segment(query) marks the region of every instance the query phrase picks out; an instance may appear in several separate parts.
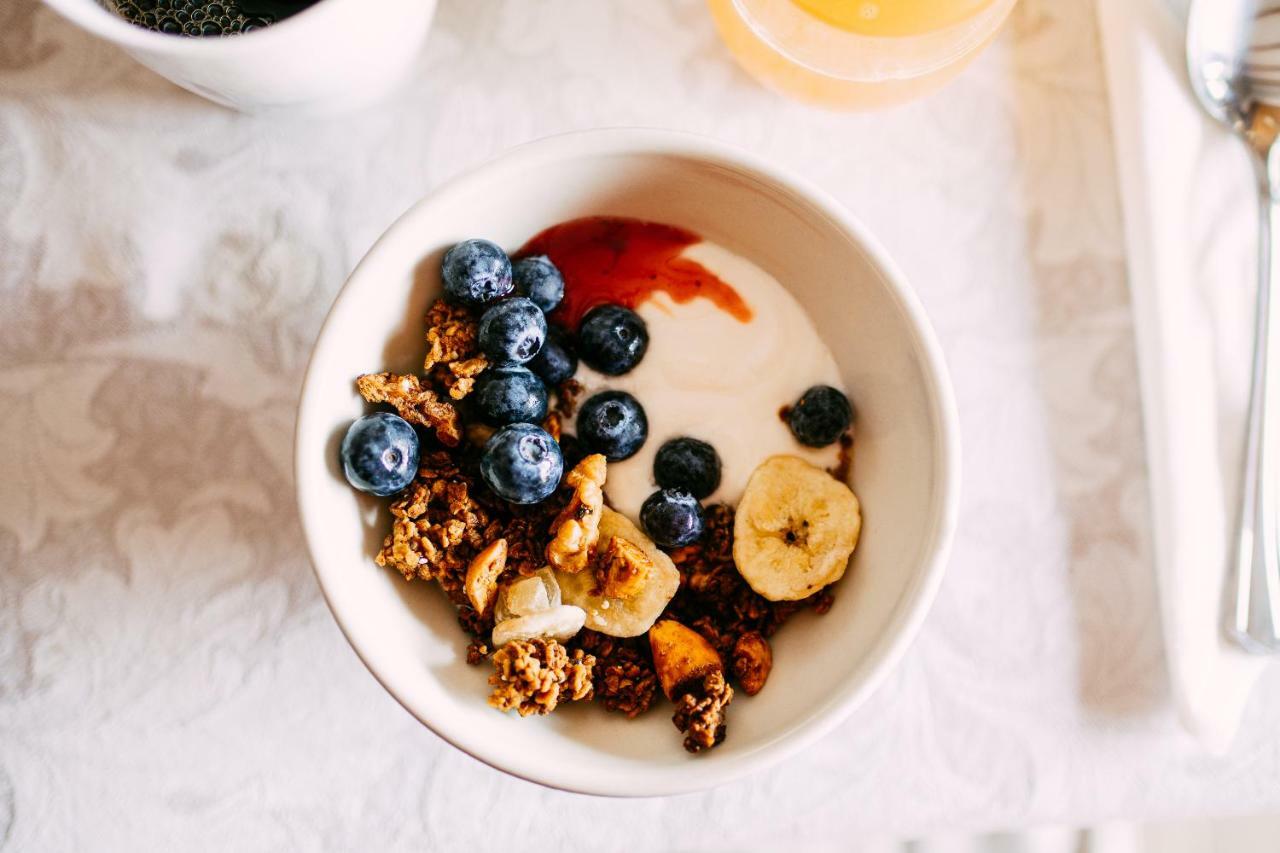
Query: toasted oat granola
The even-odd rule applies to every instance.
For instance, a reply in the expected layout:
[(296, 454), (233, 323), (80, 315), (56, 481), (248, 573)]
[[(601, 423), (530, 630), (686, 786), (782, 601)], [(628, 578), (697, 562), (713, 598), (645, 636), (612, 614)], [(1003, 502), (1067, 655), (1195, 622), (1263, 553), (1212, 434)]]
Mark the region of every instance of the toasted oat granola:
[(809, 607), (821, 614), (830, 609), (834, 596), (828, 587), (803, 600), (771, 602), (753, 591), (738, 571), (732, 557), (734, 510), (730, 505), (718, 504), (706, 507), (704, 536), (699, 543), (672, 551), (670, 556), (681, 573), (681, 585), (664, 615), (676, 619), (701, 633), (727, 661), (732, 661), (735, 644), (744, 633), (755, 631), (766, 637), (770, 636), (794, 613)]
[(559, 385), (556, 390), (555, 411), (565, 419), (573, 418), (576, 412), (578, 401), (585, 389), (580, 381), (570, 378)]
[[(633, 594), (645, 581), (648, 558), (638, 547), (615, 538), (605, 550), (597, 547), (606, 468), (603, 457), (587, 457), (567, 473), (556, 496), (535, 506), (516, 506), (494, 497), (477, 474), (476, 458), (493, 429), (464, 422), (455, 403), (466, 397), (489, 362), (479, 350), (476, 317), (468, 310), (439, 301), (426, 314), (427, 351), (421, 376), (380, 373), (358, 377), (357, 388), (368, 402), (391, 404), (404, 419), (432, 430), (443, 449), (425, 449), (415, 481), (391, 505), (392, 529), (376, 559), (379, 565), (394, 567), (408, 579), (435, 579), (457, 609), (459, 625), (472, 636), (465, 656), (470, 664), (493, 660), (491, 706), (525, 716), (551, 713), (561, 702), (595, 699), (607, 709), (634, 717), (649, 709), (660, 686), (647, 636), (621, 639), (586, 630), (564, 643), (543, 639), (513, 641), (495, 651), (489, 642), (493, 626), (492, 601), (498, 584), (535, 573), (549, 562), (563, 572), (593, 570), (598, 588), (613, 598)], [(762, 688), (773, 662), (767, 638), (793, 613), (808, 606), (825, 613), (833, 599), (828, 589), (800, 602), (770, 602), (752, 591), (738, 572), (732, 558), (733, 508), (721, 505), (706, 509), (706, 533), (701, 542), (670, 554), (682, 574), (679, 590), (662, 614), (692, 627), (715, 647), (727, 667), (691, 682), (676, 699), (673, 719), (691, 753), (711, 748), (725, 739), (725, 710), (734, 695), (727, 676), (751, 696)], [(574, 415), (583, 386), (572, 378), (560, 386), (543, 428), (559, 441), (562, 421)], [(500, 540), (507, 541), (506, 566), (489, 565), (480, 555)], [(838, 467), (846, 472), (851, 458), (852, 435), (842, 437)], [(468, 598), (467, 571), (474, 562), (472, 596)]]
[(630, 638), (616, 638), (584, 628), (569, 644), (594, 656), (597, 662), (593, 670), (594, 697), (606, 710), (619, 712), (633, 718), (648, 710), (653, 700), (658, 683), (646, 637)]
[(479, 348), (477, 322), (465, 308), (438, 299), (428, 311), (426, 317), (428, 350), (424, 360), (423, 372), (453, 400), (461, 400), (474, 388), (475, 378), (490, 364)]
[(401, 417), (411, 423), (427, 427), (433, 431), (437, 439), (446, 446), (453, 447), (459, 445), (462, 435), (459, 413), (452, 403), (440, 399), (436, 391), (424, 386), (417, 376), (388, 373), (362, 375), (356, 379), (357, 390), (366, 401), (372, 403), (387, 403), (393, 406)]
[(687, 751), (695, 754), (723, 742), (726, 733), (725, 710), (735, 693), (725, 680), (722, 672), (717, 671), (708, 674), (697, 688), (681, 696), (676, 702), (676, 709), (672, 719), (677, 728), (686, 734), (683, 744)]
[[(465, 594), (465, 579), (470, 565), (481, 552), (501, 538), (507, 542), (505, 567), (497, 579), (499, 583), (515, 575), (529, 575), (543, 566), (543, 554), (550, 539), (549, 522), (568, 498), (559, 494), (534, 507), (516, 507), (493, 497), (459, 451), (440, 450), (423, 455), (415, 481), (389, 506), (393, 518), (392, 529), (376, 559), (377, 565), (395, 568), (408, 579), (436, 580), (458, 609), (460, 625), (478, 641), (492, 631), (492, 612), (479, 613)], [(470, 655), (477, 664), (484, 656)]]
[(572, 654), (556, 640), (533, 639), (510, 641), (493, 655), (495, 671), (488, 680), (494, 689), (488, 701), (490, 705), (502, 711), (515, 710), (522, 716), (544, 715), (553, 711), (559, 702), (590, 699), (592, 694), (592, 671), (596, 659), (577, 648)]

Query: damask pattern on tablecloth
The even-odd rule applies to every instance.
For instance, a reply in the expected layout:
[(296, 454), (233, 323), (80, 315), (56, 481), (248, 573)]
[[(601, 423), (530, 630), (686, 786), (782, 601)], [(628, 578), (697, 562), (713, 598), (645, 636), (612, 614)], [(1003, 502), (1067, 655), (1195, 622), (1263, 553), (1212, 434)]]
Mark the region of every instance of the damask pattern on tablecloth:
[[(0, 850), (306, 849), (715, 848), (846, 841), (859, 833), (1280, 807), (1280, 683), (1264, 683), (1232, 753), (1209, 760), (1180, 736), (1168, 705), (1149, 562), (1141, 426), (1106, 104), (1091, 5), (1087, 0), (1023, 0), (1002, 38), (949, 89), (920, 103), (873, 115), (834, 115), (784, 101), (754, 85), (726, 56), (699, 0), (444, 3), (416, 76), (390, 105), (328, 121), (265, 120), (231, 114), (183, 93), (29, 0), (5, 0), (0, 9), (0, 838)], [(961, 416), (966, 470), (961, 527), (947, 579), (924, 632), (891, 681), (832, 735), (779, 768), (705, 794), (664, 801), (610, 802), (547, 791), (506, 777), (445, 746), (400, 709), (363, 670), (325, 611), (304, 553), (290, 485), (293, 407), (310, 344), (345, 273), (398, 212), (442, 180), (511, 145), (559, 131), (605, 125), (660, 125), (711, 134), (781, 162), (829, 189), (881, 236), (926, 301), (951, 364)]]

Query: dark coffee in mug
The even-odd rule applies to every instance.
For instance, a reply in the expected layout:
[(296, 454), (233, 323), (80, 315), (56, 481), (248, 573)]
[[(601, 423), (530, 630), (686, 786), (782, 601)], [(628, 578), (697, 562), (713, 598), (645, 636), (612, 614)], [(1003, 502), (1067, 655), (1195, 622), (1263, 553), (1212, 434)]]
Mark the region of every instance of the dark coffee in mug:
[(186, 36), (223, 36), (241, 34), (270, 25), (315, 4), (319, 0), (107, 0), (109, 6), (130, 23), (161, 33)]

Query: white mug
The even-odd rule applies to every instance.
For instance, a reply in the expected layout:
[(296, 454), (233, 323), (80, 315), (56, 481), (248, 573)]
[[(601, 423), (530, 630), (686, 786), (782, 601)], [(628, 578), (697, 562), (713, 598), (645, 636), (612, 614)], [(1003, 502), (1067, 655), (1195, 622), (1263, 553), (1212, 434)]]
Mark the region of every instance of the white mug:
[(218, 37), (187, 37), (153, 32), (131, 23), (103, 6), (98, 0), (44, 0), (49, 6), (84, 29), (126, 50), (142, 64), (188, 90), (223, 105), (247, 112), (284, 111), (307, 114), (324, 114), (355, 108), (379, 99), (406, 75), (426, 36), (437, 0), (323, 0), (270, 26), (241, 35)]

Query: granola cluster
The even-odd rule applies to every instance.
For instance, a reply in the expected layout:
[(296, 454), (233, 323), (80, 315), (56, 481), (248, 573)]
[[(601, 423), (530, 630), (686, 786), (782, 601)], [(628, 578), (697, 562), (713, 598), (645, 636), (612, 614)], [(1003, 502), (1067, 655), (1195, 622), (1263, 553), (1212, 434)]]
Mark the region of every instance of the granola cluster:
[(473, 389), (476, 378), (490, 364), (479, 348), (477, 322), (466, 309), (438, 300), (429, 310), (425, 318), (427, 347), (423, 370), (426, 381), (413, 374), (377, 373), (357, 377), (357, 390), (368, 403), (389, 403), (405, 421), (430, 429), (441, 443), (448, 447), (457, 447), (463, 436), (461, 420), (455, 402), (464, 398)]
[(672, 719), (678, 729), (686, 735), (683, 745), (688, 752), (695, 753), (711, 748), (723, 741), (726, 733), (725, 709), (733, 697), (733, 690), (727, 683), (722, 672), (717, 671), (707, 674), (699, 687), (684, 694), (676, 702), (676, 709)]
[(596, 659), (579, 649), (571, 653), (556, 640), (533, 639), (511, 641), (496, 652), (493, 658), (495, 672), (488, 680), (494, 689), (488, 701), (490, 705), (502, 711), (516, 710), (521, 716), (549, 714), (560, 702), (590, 699), (592, 694), (592, 671)]
[(607, 710), (623, 713), (629, 718), (633, 718), (648, 710), (652, 703), (658, 685), (647, 638), (616, 638), (586, 629), (573, 638), (572, 645), (593, 656), (596, 661), (593, 673), (595, 699)]
[(423, 369), (435, 385), (443, 390), (451, 400), (461, 400), (473, 390), (476, 377), (490, 365), (487, 358), (481, 353), (478, 338), (478, 325), (467, 309), (439, 300), (432, 305), (426, 316), (428, 347)]
[(423, 385), (417, 376), (388, 373), (360, 375), (356, 383), (358, 392), (368, 403), (386, 403), (392, 405), (400, 416), (410, 423), (423, 426), (433, 431), (437, 439), (446, 446), (453, 447), (458, 445), (462, 437), (462, 430), (458, 411), (452, 403), (441, 399), (437, 391)]
[[(706, 508), (704, 537), (700, 542), (672, 552), (671, 556), (681, 574), (681, 584), (667, 611), (667, 615), (698, 631), (710, 642), (735, 672), (757, 667), (756, 658), (738, 663), (747, 653), (758, 656), (760, 642), (768, 649), (767, 640), (792, 614), (809, 607), (821, 614), (829, 610), (834, 600), (833, 592), (827, 587), (805, 600), (771, 602), (751, 589), (738, 571), (732, 557), (733, 543), (734, 509), (728, 505), (718, 504)], [(750, 633), (758, 636), (760, 641), (753, 641), (748, 652), (738, 649), (739, 640)]]
[(477, 650), (467, 658), (478, 664), (489, 650), (478, 650), (492, 627), (492, 614), (478, 611), (465, 593), (468, 569), (481, 553), (499, 539), (506, 539), (505, 565), (495, 583), (516, 575), (529, 575), (544, 565), (543, 554), (550, 539), (550, 521), (564, 503), (558, 496), (534, 507), (518, 507), (502, 501), (490, 494), (467, 458), (457, 451), (439, 450), (423, 455), (415, 481), (390, 505), (392, 528), (375, 560), (379, 565), (397, 569), (407, 579), (435, 580), (458, 608), (460, 625), (476, 639)]

